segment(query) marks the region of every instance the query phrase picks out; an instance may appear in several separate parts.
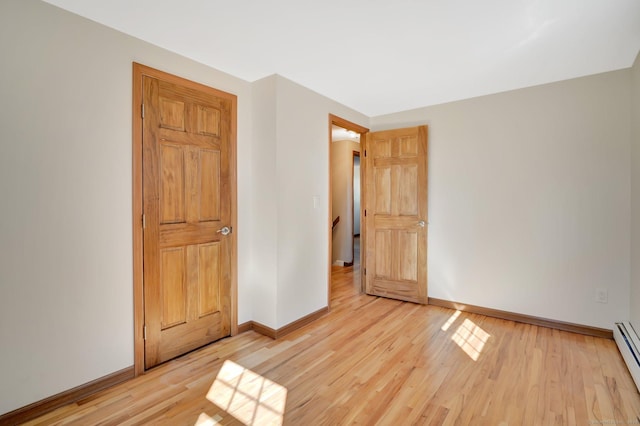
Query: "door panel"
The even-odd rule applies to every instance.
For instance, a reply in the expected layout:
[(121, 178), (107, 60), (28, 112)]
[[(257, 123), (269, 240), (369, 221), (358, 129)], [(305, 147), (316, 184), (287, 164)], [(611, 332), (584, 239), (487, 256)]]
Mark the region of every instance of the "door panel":
[(365, 227), (368, 237), (365, 242), (367, 262), (365, 280), (365, 289), (368, 294), (376, 295), (420, 303), (427, 303), (427, 126), (418, 127), (370, 133), (366, 140), (366, 180), (372, 184), (366, 185), (365, 219)]
[(199, 245), (199, 274), (197, 275), (199, 292), (199, 305), (198, 318), (219, 311), (220, 305), (220, 294), (218, 290), (220, 286), (220, 243), (211, 243)]
[(186, 320), (186, 305), (185, 273), (186, 269), (185, 260), (185, 252), (182, 246), (177, 248), (171, 248), (162, 250), (161, 276), (160, 281), (162, 298), (161, 299), (162, 308), (161, 327), (163, 330), (175, 325), (184, 323)]
[(374, 213), (380, 215), (384, 214), (387, 215), (391, 213), (391, 167), (378, 167), (374, 170), (375, 182), (375, 191), (377, 195), (375, 201), (376, 201)]
[(201, 149), (199, 152), (199, 157), (201, 174), (200, 187), (201, 192), (200, 207), (200, 212), (199, 221), (218, 221), (220, 217), (220, 151)]
[(143, 122), (143, 209), (145, 217), (144, 240), (144, 310), (147, 335), (145, 342), (145, 367), (148, 368), (230, 334), (231, 324), (230, 308), (231, 298), (231, 236), (224, 236), (216, 231), (225, 226), (231, 226), (231, 188), (230, 157), (231, 101), (227, 99), (176, 84), (145, 76), (143, 80), (143, 100), (145, 111)]
[(418, 216), (418, 166), (409, 164), (403, 167), (396, 168), (396, 172), (399, 176), (397, 177), (399, 198), (398, 201), (398, 210), (397, 214), (403, 216)]
[(181, 223), (185, 221), (185, 178), (184, 149), (178, 146), (161, 143), (161, 154), (160, 161), (162, 170), (161, 189), (160, 199), (163, 201), (160, 207), (161, 215), (161, 224), (176, 223)]

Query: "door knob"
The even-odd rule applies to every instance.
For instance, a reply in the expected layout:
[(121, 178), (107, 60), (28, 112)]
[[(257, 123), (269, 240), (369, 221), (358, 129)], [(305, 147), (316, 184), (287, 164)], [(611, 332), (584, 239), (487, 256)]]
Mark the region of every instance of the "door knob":
[(417, 225), (421, 227), (425, 227), (425, 221), (423, 220), (419, 220), (421, 221), (418, 221)]
[(231, 228), (227, 226), (224, 226), (224, 227), (216, 231), (216, 233), (219, 233), (223, 235), (224, 236), (229, 235), (231, 232)]

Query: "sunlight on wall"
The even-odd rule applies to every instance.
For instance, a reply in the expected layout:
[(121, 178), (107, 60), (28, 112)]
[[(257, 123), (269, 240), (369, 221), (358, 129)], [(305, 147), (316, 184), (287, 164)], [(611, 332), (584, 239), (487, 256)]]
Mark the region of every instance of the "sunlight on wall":
[(444, 325), (441, 328), (442, 331), (447, 331), (455, 320), (456, 320), (461, 313), (461, 311), (457, 310), (458, 311), (454, 312)]
[[(287, 392), (286, 388), (268, 379), (229, 360), (226, 360), (207, 394), (207, 399), (246, 425), (260, 424), (281, 425), (283, 421), (283, 416), (285, 411)], [(218, 421), (202, 413), (198, 420), (204, 422), (195, 424), (210, 425), (216, 425)]]
[(466, 318), (463, 323), (458, 328), (452, 338), (452, 339), (472, 360), (477, 361), (490, 335), (472, 321)]

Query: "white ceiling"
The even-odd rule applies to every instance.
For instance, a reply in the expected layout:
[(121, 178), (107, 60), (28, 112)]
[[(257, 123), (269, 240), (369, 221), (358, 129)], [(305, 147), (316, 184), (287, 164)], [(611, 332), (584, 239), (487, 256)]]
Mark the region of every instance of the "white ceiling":
[(50, 3), (249, 81), (277, 73), (367, 115), (372, 116), (629, 67), (640, 49), (640, 0), (277, 0), (45, 0)]
[(332, 142), (343, 141), (347, 140), (358, 143), (360, 142), (360, 134), (332, 124), (331, 138)]

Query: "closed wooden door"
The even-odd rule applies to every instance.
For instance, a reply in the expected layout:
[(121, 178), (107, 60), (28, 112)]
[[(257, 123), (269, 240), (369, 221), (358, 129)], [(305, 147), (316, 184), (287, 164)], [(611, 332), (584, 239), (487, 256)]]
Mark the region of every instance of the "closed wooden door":
[(365, 243), (366, 251), (365, 290), (368, 294), (425, 304), (427, 301), (427, 126), (409, 128), (369, 133), (366, 140), (365, 171), (366, 175), (365, 220), (366, 238)]
[(145, 76), (142, 83), (143, 97), (143, 149), (144, 277), (145, 367), (146, 369), (230, 334), (231, 274), (231, 228), (232, 213), (230, 147), (232, 112), (230, 100), (207, 91), (196, 90), (192, 87)]

